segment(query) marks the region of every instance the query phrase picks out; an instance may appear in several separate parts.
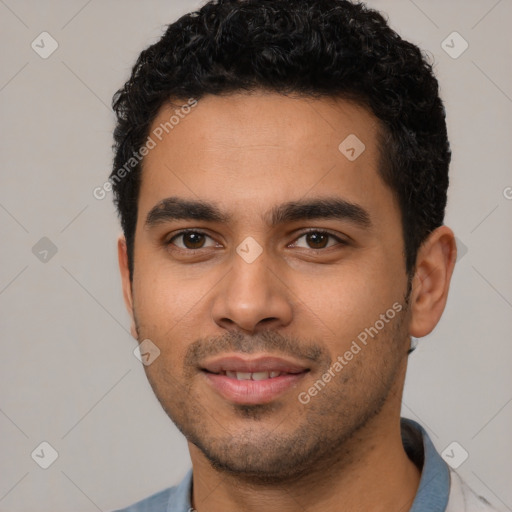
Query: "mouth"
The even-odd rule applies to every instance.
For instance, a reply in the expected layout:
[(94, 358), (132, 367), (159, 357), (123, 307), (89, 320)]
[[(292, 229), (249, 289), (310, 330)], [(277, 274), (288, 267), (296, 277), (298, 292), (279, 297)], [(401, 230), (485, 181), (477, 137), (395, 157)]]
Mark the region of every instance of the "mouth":
[(273, 371), (244, 372), (240, 371), (231, 371), (227, 370), (212, 374), (217, 375), (223, 375), (233, 379), (242, 380), (250, 380), (259, 381), (278, 377), (282, 375), (290, 375), (287, 372)]
[(207, 381), (214, 391), (227, 401), (237, 404), (262, 404), (271, 402), (291, 388), (296, 387), (299, 383), (311, 369), (293, 360), (269, 356), (258, 356), (250, 359), (235, 355), (208, 360), (202, 365), (201, 370)]

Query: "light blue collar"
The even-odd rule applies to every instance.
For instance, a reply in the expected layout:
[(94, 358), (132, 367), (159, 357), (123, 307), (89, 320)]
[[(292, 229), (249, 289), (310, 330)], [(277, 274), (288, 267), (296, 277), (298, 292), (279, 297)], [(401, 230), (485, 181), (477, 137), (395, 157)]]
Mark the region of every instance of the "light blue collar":
[(402, 418), (402, 423), (408, 424), (421, 432), (423, 440), (423, 448), (424, 460), (419, 487), (415, 499), (409, 512), (444, 512), (447, 506), (450, 488), (450, 473), (447, 465), (435, 448), (429, 436), (423, 427), (413, 420)]

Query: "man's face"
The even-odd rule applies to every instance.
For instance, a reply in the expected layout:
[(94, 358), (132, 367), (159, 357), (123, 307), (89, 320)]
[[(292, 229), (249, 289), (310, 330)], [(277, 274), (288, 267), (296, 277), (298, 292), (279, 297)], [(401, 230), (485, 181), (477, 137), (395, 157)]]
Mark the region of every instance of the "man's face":
[[(362, 427), (399, 411), (408, 344), (408, 313), (404, 304), (407, 285), (399, 207), (378, 174), (377, 120), (365, 110), (345, 101), (329, 99), (294, 99), (275, 94), (206, 96), (145, 157), (139, 200), (134, 253), (133, 308), (138, 340), (150, 339), (160, 350), (160, 356), (144, 369), (162, 406), (191, 443), (192, 454), (203, 454), (214, 466), (248, 476), (273, 479), (293, 477), (319, 461), (332, 457), (338, 447), (347, 446)], [(169, 120), (174, 110), (165, 106), (153, 123), (152, 130)], [(353, 134), (365, 145), (364, 152), (356, 143)], [(161, 201), (172, 198), (165, 207)]]

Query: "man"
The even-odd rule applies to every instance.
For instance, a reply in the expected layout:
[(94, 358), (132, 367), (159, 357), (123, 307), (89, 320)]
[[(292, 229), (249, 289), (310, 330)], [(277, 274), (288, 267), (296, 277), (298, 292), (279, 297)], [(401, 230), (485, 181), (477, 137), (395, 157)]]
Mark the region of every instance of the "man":
[(164, 410), (187, 438), (193, 467), (182, 482), (123, 510), (128, 511), (341, 511), (462, 511), (493, 510), (485, 500), (476, 496), (443, 461), (420, 424), (399, 417), (411, 337), (421, 338), (432, 331), (443, 313), (456, 257), (454, 233), (443, 224), (450, 157), (444, 111), (432, 70), (417, 47), (401, 39), (377, 12), (344, 0), (216, 0), (170, 25), (161, 40), (141, 53), (129, 80), (113, 99), (117, 118), (114, 168), (110, 177), (124, 233), (117, 241), (125, 302), (132, 319), (131, 333), (139, 341), (147, 377)]

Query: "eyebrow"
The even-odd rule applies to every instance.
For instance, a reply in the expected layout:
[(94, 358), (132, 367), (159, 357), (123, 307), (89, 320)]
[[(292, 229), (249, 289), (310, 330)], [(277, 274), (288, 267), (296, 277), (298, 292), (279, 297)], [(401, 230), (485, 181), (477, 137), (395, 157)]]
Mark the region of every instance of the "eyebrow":
[[(273, 207), (268, 213), (264, 215), (264, 219), (268, 225), (273, 226), (300, 220), (325, 219), (334, 219), (348, 221), (362, 228), (368, 229), (372, 227), (370, 215), (362, 206), (337, 197), (328, 197), (305, 200), (291, 201)], [(145, 223), (146, 228), (150, 228), (162, 223), (178, 220), (196, 220), (208, 222), (229, 223), (232, 219), (231, 215), (220, 210), (215, 204), (200, 200), (190, 200), (177, 197), (168, 197), (161, 201), (151, 209), (147, 215)]]

